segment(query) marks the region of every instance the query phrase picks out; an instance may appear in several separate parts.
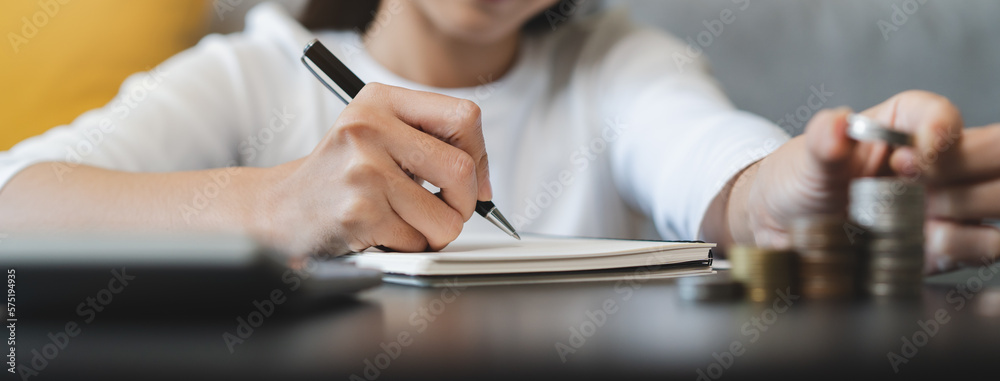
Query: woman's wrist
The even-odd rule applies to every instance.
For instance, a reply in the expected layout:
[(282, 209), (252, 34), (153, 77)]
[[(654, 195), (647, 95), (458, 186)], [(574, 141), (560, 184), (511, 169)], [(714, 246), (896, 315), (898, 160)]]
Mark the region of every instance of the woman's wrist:
[(760, 167), (765, 159), (752, 164), (742, 171), (735, 179), (732, 185), (726, 211), (727, 226), (731, 244), (754, 244), (756, 240), (753, 227), (753, 219), (749, 210), (750, 200)]
[(709, 206), (702, 224), (702, 229), (705, 239), (717, 243), (724, 251), (729, 245), (753, 243), (753, 236), (748, 225), (749, 213), (747, 207), (749, 203), (750, 191), (755, 180), (758, 166), (761, 162), (755, 162), (734, 176), (719, 193)]
[(234, 222), (240, 230), (273, 244), (284, 244), (287, 239), (282, 228), (289, 225), (282, 219), (285, 200), (283, 188), (286, 175), (298, 161), (292, 162), (269, 168), (240, 168), (241, 173), (235, 176), (234, 184), (238, 189), (238, 196), (233, 198), (233, 203), (228, 206), (229, 220)]

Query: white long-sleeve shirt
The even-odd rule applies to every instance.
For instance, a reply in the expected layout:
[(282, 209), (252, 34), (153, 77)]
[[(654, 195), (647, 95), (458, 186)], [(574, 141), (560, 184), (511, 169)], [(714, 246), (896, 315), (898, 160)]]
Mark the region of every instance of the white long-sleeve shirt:
[[(247, 28), (242, 34), (206, 36), (198, 45), (175, 56), (147, 72), (131, 76), (111, 103), (0, 153), (0, 188), (25, 167), (41, 162), (68, 162), (47, 164), (59, 176), (81, 164), (123, 171), (150, 172), (182, 171), (233, 166), (272, 166), (307, 156), (334, 123), (344, 105), (306, 70), (299, 60), (303, 46), (316, 36), (362, 79), (474, 100), (481, 108), (495, 202), (519, 231), (549, 234), (633, 238), (698, 239), (707, 206), (733, 176), (789, 139), (782, 130), (762, 118), (734, 109), (700, 62), (681, 66), (675, 59), (688, 56), (683, 43), (657, 30), (636, 26), (621, 12), (610, 12), (562, 26), (559, 30), (525, 37), (515, 66), (501, 78), (483, 77), (479, 87), (454, 89), (432, 88), (399, 77), (371, 59), (355, 32), (308, 31), (277, 5), (264, 3), (247, 15)], [(206, 192), (220, 192), (223, 198), (225, 189), (192, 189), (192, 203), (177, 206), (176, 212), (186, 218), (198, 218), (190, 210)], [(466, 231), (496, 230), (476, 216), (466, 225)]]

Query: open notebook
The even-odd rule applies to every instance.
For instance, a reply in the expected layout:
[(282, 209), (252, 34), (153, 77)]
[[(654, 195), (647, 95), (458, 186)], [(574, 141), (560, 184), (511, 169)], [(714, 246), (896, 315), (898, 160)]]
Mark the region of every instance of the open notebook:
[[(359, 267), (376, 269), (388, 274), (415, 276), (477, 276), (495, 274), (535, 274), (534, 279), (567, 278), (558, 276), (571, 272), (586, 272), (588, 278), (601, 277), (595, 270), (603, 270), (645, 267), (659, 271), (665, 265), (687, 264), (707, 268), (711, 260), (711, 250), (716, 244), (695, 242), (674, 242), (552, 237), (525, 235), (520, 242), (505, 236), (464, 234), (441, 252), (409, 253), (390, 253), (369, 251), (352, 255), (347, 259)], [(538, 273), (561, 273), (550, 277), (538, 277)]]

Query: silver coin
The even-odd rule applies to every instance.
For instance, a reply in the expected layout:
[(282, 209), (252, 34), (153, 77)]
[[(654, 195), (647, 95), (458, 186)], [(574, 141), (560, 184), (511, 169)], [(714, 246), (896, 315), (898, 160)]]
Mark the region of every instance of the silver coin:
[(924, 208), (925, 204), (923, 197), (910, 199), (898, 198), (883, 200), (876, 200), (862, 196), (856, 195), (852, 195), (852, 199), (850, 205), (850, 211), (855, 214), (862, 213), (874, 215), (885, 214), (914, 215), (923, 215), (925, 212)]
[(881, 141), (896, 145), (903, 145), (907, 146), (912, 145), (912, 139), (911, 135), (898, 131), (892, 130), (884, 126), (872, 119), (858, 114), (851, 114), (848, 118), (849, 126), (848, 131), (848, 135), (856, 140), (865, 141)]
[(910, 284), (921, 284), (924, 275), (918, 271), (915, 272), (911, 271), (872, 271), (868, 278), (870, 283), (882, 283), (899, 285)]
[(910, 271), (921, 274), (924, 267), (924, 261), (922, 257), (902, 258), (896, 258), (880, 257), (878, 258), (873, 258), (870, 263), (872, 269), (895, 271)]
[(921, 214), (907, 213), (889, 213), (871, 214), (863, 212), (856, 212), (852, 217), (853, 222), (857, 225), (866, 226), (893, 226), (906, 227), (915, 229), (923, 226), (925, 214)]
[(868, 285), (868, 290), (870, 294), (879, 297), (883, 296), (894, 297), (902, 297), (915, 296), (919, 294), (921, 289), (921, 283), (905, 284), (900, 284), (882, 283), (870, 282)]
[(897, 202), (915, 202), (923, 199), (926, 193), (923, 187), (905, 185), (903, 186), (888, 186), (884, 188), (873, 187), (862, 185), (854, 185), (850, 192), (852, 196), (857, 197), (861, 200), (871, 200), (868, 202), (878, 201), (884, 204), (891, 204)]
[(925, 201), (924, 197), (911, 197), (895, 196), (891, 198), (883, 199), (877, 199), (870, 197), (853, 194), (852, 197), (851, 207), (860, 210), (870, 210), (874, 211), (883, 210), (893, 210), (919, 212), (923, 212), (923, 209)]
[(893, 224), (911, 226), (923, 223), (925, 214), (922, 209), (918, 211), (910, 210), (888, 210), (876, 208), (851, 208), (850, 213), (853, 222), (865, 225), (882, 224)]
[(873, 199), (891, 201), (896, 199), (903, 200), (916, 199), (923, 198), (926, 192), (924, 187), (909, 184), (901, 183), (903, 185), (867, 185), (862, 183), (860, 184), (853, 184), (851, 190), (851, 194), (855, 196), (860, 196), (866, 199)]
[(866, 200), (855, 196), (856, 201), (853, 201), (850, 206), (850, 211), (856, 214), (863, 214), (878, 215), (882, 214), (905, 215), (922, 215), (925, 213), (924, 208), (924, 203), (923, 199), (917, 200), (894, 200), (891, 202), (882, 202), (871, 200)]
[(896, 177), (867, 177), (855, 179), (850, 186), (853, 188), (878, 189), (887, 189), (895, 192), (900, 193), (909, 188), (916, 191), (922, 191), (924, 188), (922, 184)]
[(912, 232), (915, 234), (919, 234), (923, 228), (922, 222), (917, 222), (881, 223), (874, 224), (858, 222), (858, 225), (863, 229), (868, 232), (876, 234), (896, 234), (902, 232)]
[(874, 202), (863, 200), (859, 200), (852, 203), (850, 207), (850, 211), (854, 216), (867, 214), (873, 216), (883, 215), (916, 216), (920, 216), (925, 214), (923, 201), (918, 202), (894, 202), (889, 204), (878, 202)]
[(913, 254), (923, 253), (924, 245), (923, 247), (923, 242), (902, 241), (892, 240), (876, 239), (869, 242), (868, 250), (873, 253), (883, 252), (890, 253), (915, 253)]
[[(874, 227), (881, 228), (880, 231), (884, 231), (884, 229), (893, 229), (896, 231), (910, 233), (914, 232), (917, 234), (921, 232), (925, 221), (923, 215), (900, 216), (890, 215), (872, 216), (863, 214), (859, 214), (855, 221), (856, 225), (863, 227)], [(893, 231), (885, 231), (885, 233), (892, 233)]]
[(893, 266), (905, 266), (912, 263), (916, 260), (920, 259), (925, 255), (921, 252), (892, 253), (890, 252), (870, 253), (868, 257), (870, 267), (882, 267), (889, 266), (886, 264), (896, 264)]

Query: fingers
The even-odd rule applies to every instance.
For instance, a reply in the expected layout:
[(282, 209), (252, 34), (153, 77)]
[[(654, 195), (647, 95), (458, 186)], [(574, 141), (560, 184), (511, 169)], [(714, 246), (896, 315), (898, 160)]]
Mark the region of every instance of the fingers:
[[(386, 124), (395, 124), (388, 142), (388, 153), (401, 168), (440, 188), (443, 201), (460, 214), (463, 221), (468, 220), (474, 212), (478, 193), (478, 186), (476, 165), (473, 158), (465, 152), (419, 131), (413, 129), (398, 121), (388, 120)], [(430, 194), (425, 189), (420, 188), (421, 193)]]
[(954, 153), (942, 155), (935, 161), (933, 155), (929, 157), (921, 157), (913, 150), (901, 152), (893, 157), (894, 161), (893, 168), (900, 168), (902, 173), (926, 173), (935, 184), (977, 181), (1000, 177), (1000, 150), (995, 149), (1000, 145), (1000, 123), (988, 126), (963, 130), (963, 136)]
[(848, 138), (846, 133), (847, 125), (846, 119), (850, 112), (846, 107), (830, 110), (823, 110), (817, 113), (810, 121), (805, 132), (807, 143), (814, 158), (819, 162), (829, 166), (839, 166), (846, 165), (852, 157), (856, 142)]
[(871, 117), (888, 126), (912, 134), (914, 138), (914, 145), (920, 152), (932, 150), (941, 143), (940, 139), (946, 139), (950, 137), (957, 139), (964, 125), (960, 111), (945, 97), (927, 91), (907, 91), (896, 95), (885, 102), (863, 112), (867, 116)]
[(448, 144), (464, 151), (473, 159), (478, 188), (477, 199), (485, 201), (492, 199), (492, 190), (489, 179), (488, 158), (482, 131), (481, 113), (478, 105), (471, 101), (433, 93), (417, 91), (370, 82), (359, 94), (359, 98), (377, 98), (385, 101), (397, 118), (414, 128), (434, 136)]
[[(421, 233), (401, 218), (390, 206), (386, 199), (388, 195), (378, 189), (368, 188), (365, 192), (353, 193), (339, 201), (338, 213), (343, 231), (333, 235), (343, 239), (351, 251), (359, 252), (371, 247), (380, 245), (399, 251), (424, 251), (427, 247), (427, 240)], [(370, 160), (364, 166), (374, 166)]]
[(412, 226), (426, 238), (426, 243), (432, 251), (441, 250), (457, 237), (462, 231), (464, 219), (460, 213), (452, 208), (443, 201), (400, 172), (390, 180), (387, 195), (391, 207), (408, 225)]
[(428, 242), (424, 235), (396, 213), (390, 211), (384, 214), (384, 218), (376, 229), (370, 230), (373, 234), (369, 242), (365, 248), (375, 246), (380, 246), (394, 251), (409, 252), (420, 252), (428, 250)]
[(823, 169), (829, 174), (846, 183), (849, 177), (862, 177), (879, 175), (885, 172), (884, 164), (888, 146), (884, 144), (874, 144), (867, 142), (858, 142), (848, 137), (847, 132), (848, 125), (847, 116), (852, 112), (847, 107), (820, 111), (810, 122), (805, 133), (811, 156), (816, 162), (821, 163)]
[[(317, 223), (309, 234), (313, 242), (333, 242), (356, 252), (376, 245), (398, 251), (422, 251), (428, 248), (441, 249), (457, 237), (465, 222), (474, 212), (477, 200), (488, 200), (492, 197), (488, 173), (488, 163), (478, 107), (470, 101), (376, 84), (368, 84), (338, 117), (335, 125), (307, 158), (290, 176), (297, 192), (307, 193), (302, 212), (306, 219)], [(440, 198), (427, 191), (417, 181), (427, 180), (442, 189)], [(333, 186), (320, 186), (331, 181)]]
[(994, 180), (985, 182), (933, 188), (928, 191), (928, 215), (932, 217), (960, 220), (967, 220), (1000, 217), (1000, 180)]
[(932, 273), (947, 271), (962, 266), (976, 266), (991, 262), (996, 261), (1000, 252), (1000, 230), (992, 226), (973, 224), (963, 224), (950, 221), (932, 220), (927, 223), (925, 230), (927, 242), (925, 248), (925, 272)]
[(974, 180), (1000, 177), (1000, 127), (1000, 123), (987, 126), (963, 130), (964, 135), (956, 155), (947, 156), (941, 163), (950, 169), (940, 174), (944, 180)]
[[(436, 94), (418, 92), (371, 83), (338, 117), (336, 124), (309, 157), (310, 170), (329, 173), (329, 177), (304, 175), (306, 183), (315, 183), (317, 179), (332, 178), (340, 193), (321, 192), (332, 208), (330, 231), (317, 233), (343, 239), (350, 249), (357, 251), (373, 246), (382, 246), (399, 251), (439, 250), (455, 239), (475, 210), (477, 199), (490, 199), (490, 191), (483, 192), (481, 184), (489, 187), (487, 161), (478, 110), (474, 103)], [(424, 189), (417, 181), (427, 180), (441, 189), (440, 198)], [(311, 211), (322, 219), (323, 210)], [(445, 117), (450, 113), (457, 116)]]
[(912, 177), (922, 177), (924, 181), (932, 182), (941, 176), (947, 167), (943, 164), (949, 160), (948, 157), (957, 155), (964, 124), (959, 110), (945, 97), (925, 91), (906, 91), (862, 113), (888, 126), (912, 134), (914, 139), (912, 148), (901, 148), (893, 152), (889, 162), (894, 171)]

